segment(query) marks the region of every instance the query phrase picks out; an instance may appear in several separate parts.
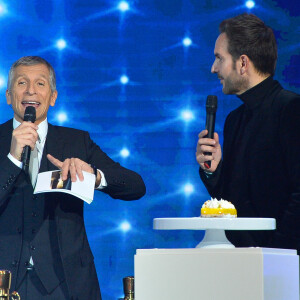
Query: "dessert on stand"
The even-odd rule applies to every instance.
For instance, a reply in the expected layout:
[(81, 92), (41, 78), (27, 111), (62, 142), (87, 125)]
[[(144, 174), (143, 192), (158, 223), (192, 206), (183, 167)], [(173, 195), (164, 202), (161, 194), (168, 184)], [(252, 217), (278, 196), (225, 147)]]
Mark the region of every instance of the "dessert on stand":
[(204, 239), (194, 248), (137, 249), (135, 257), (135, 285), (136, 297), (143, 300), (196, 299), (216, 299), (231, 300), (235, 299), (252, 300), (280, 300), (284, 299), (299, 300), (299, 257), (296, 250), (254, 247), (235, 247), (226, 237), (225, 230), (276, 230), (276, 221), (272, 218), (249, 218), (239, 217), (239, 212), (230, 201), (212, 199), (204, 202), (198, 217), (182, 218), (155, 218), (153, 224), (155, 230), (205, 230)]
[(155, 218), (153, 224), (153, 228), (157, 230), (205, 230), (205, 234), (203, 240), (195, 248), (236, 248), (227, 238), (225, 234), (225, 230), (276, 230), (276, 220), (272, 218), (239, 218), (236, 210), (233, 204), (225, 200), (210, 199), (204, 203), (201, 209), (201, 217), (181, 218)]

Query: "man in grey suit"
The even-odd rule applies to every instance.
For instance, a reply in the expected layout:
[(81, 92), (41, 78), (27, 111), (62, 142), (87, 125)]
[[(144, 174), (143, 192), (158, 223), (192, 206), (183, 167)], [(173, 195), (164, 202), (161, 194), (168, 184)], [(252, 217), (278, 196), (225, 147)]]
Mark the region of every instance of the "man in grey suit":
[[(100, 291), (92, 254), (88, 242), (83, 221), (83, 203), (80, 199), (64, 193), (33, 194), (33, 184), (22, 170), (22, 153), (25, 146), (29, 146), (32, 150), (37, 149), (37, 158), (40, 172), (61, 169), (64, 181), (70, 173), (72, 181), (84, 180), (83, 171), (95, 174), (95, 189), (100, 190), (116, 199), (131, 200), (138, 199), (145, 194), (145, 185), (140, 175), (119, 165), (107, 156), (91, 139), (87, 132), (48, 124), (47, 113), (50, 106), (54, 106), (57, 98), (55, 73), (51, 65), (41, 57), (30, 56), (21, 58), (13, 64), (10, 70), (6, 95), (8, 104), (12, 106), (15, 117), (0, 126), (0, 241), (0, 268), (12, 270), (12, 289), (19, 292), (22, 300), (62, 299), (101, 299)], [(34, 123), (23, 121), (26, 106), (34, 106), (36, 110), (36, 119)]]

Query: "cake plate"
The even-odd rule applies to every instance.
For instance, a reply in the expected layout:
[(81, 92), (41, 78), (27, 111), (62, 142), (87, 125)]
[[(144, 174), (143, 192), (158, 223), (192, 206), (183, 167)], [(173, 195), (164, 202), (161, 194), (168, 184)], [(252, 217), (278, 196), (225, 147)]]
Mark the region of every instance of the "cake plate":
[(273, 218), (211, 218), (193, 217), (191, 218), (155, 218), (153, 224), (153, 228), (157, 230), (205, 230), (205, 234), (203, 240), (195, 248), (236, 248), (227, 238), (225, 234), (225, 230), (276, 230), (276, 220)]

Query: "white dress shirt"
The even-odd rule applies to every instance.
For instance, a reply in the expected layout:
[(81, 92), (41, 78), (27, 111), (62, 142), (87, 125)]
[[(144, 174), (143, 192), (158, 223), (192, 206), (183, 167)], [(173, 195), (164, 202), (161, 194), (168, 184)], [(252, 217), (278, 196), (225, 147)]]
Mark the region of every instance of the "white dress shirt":
[[(38, 153), (39, 165), (40, 167), (44, 147), (47, 135), (48, 129), (48, 125), (47, 118), (39, 124), (37, 132), (39, 137), (37, 142), (36, 145), (39, 149)], [(95, 188), (98, 189), (102, 189), (106, 187), (107, 183), (104, 174), (101, 170), (98, 169), (101, 175), (101, 180), (99, 186)], [(20, 168), (22, 168), (23, 164), (23, 163), (15, 158), (14, 158), (9, 152), (8, 157), (14, 164)], [(16, 129), (21, 123), (19, 122), (14, 118), (13, 121), (13, 128)]]

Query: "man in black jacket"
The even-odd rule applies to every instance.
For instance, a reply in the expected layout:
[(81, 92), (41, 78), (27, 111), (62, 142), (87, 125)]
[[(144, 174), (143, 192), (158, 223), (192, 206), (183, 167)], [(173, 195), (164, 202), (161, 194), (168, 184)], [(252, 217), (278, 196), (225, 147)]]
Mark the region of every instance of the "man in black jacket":
[[(14, 63), (10, 70), (6, 95), (8, 104), (12, 106), (15, 117), (0, 126), (0, 268), (12, 270), (12, 290), (18, 290), (22, 300), (58, 299), (101, 300), (99, 285), (92, 255), (88, 242), (84, 225), (82, 200), (65, 193), (55, 193), (33, 194), (34, 181), (29, 180), (28, 175), (23, 172), (21, 156), (24, 146), (30, 146), (32, 150), (37, 149), (36, 157), (40, 172), (60, 169), (64, 181), (70, 175), (73, 182), (84, 179), (83, 171), (95, 174), (95, 188), (116, 199), (131, 200), (141, 198), (145, 193), (145, 186), (143, 180), (137, 173), (122, 167), (107, 156), (90, 138), (88, 132), (52, 125), (47, 122), (47, 113), (50, 106), (54, 106), (57, 96), (54, 70), (48, 62), (38, 56), (23, 57)], [(36, 122), (32, 123), (23, 121), (24, 113), (27, 106), (34, 106), (36, 110)], [(30, 165), (34, 157), (32, 151)]]
[[(276, 231), (229, 231), (225, 233), (235, 246), (255, 246), (266, 247), (300, 249), (300, 132), (299, 128), (300, 118), (300, 96), (296, 94), (283, 89), (279, 83), (273, 79), (277, 57), (277, 45), (272, 29), (267, 26), (257, 17), (251, 14), (243, 14), (224, 21), (220, 25), (220, 34), (216, 42), (214, 51), (215, 59), (211, 71), (217, 74), (223, 86), (223, 94), (235, 94), (242, 100), (243, 104), (227, 116), (224, 129), (223, 158), (217, 132), (212, 139), (204, 138), (208, 131), (204, 130), (199, 134), (196, 155), (196, 159), (200, 166), (199, 170), (200, 176), (212, 197), (221, 198), (231, 201), (236, 207), (239, 217), (263, 217), (276, 218), (277, 227)], [(208, 170), (204, 163), (211, 160), (211, 166)]]

